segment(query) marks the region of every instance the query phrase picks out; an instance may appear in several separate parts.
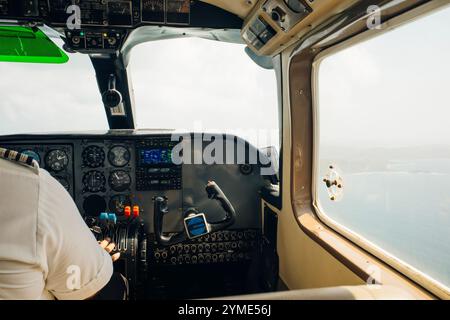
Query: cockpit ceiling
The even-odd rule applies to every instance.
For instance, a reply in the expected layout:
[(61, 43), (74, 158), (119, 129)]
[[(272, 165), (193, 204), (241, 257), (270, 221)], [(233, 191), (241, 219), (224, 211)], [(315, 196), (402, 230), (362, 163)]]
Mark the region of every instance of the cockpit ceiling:
[[(243, 18), (234, 13), (239, 6), (223, 3), (218, 6), (207, 1), (192, 0), (80, 0), (76, 1), (68, 0), (0, 0), (0, 24), (39, 25), (46, 25), (64, 35), (67, 49), (77, 52), (93, 54), (111, 54), (120, 51), (130, 35), (140, 29), (145, 29), (138, 32), (139, 38), (147, 36), (147, 41), (184, 36), (198, 36), (219, 41), (241, 42), (239, 32), (243, 24)], [(155, 27), (163, 30), (154, 32)], [(229, 30), (234, 30), (234, 34), (230, 34)], [(140, 43), (146, 39), (138, 39)]]
[[(92, 54), (107, 54), (116, 53), (125, 47), (131, 48), (133, 43), (184, 36), (197, 36), (218, 41), (241, 42), (240, 37), (258, 55), (273, 56), (295, 42), (317, 27), (326, 20), (335, 16), (357, 2), (357, 0), (106, 0), (81, 0), (73, 2), (69, 0), (0, 0), (0, 23), (7, 21), (22, 24), (45, 24), (65, 35), (66, 47), (73, 51)], [(127, 39), (134, 36), (131, 42)], [(162, 30), (154, 30), (160, 26)]]

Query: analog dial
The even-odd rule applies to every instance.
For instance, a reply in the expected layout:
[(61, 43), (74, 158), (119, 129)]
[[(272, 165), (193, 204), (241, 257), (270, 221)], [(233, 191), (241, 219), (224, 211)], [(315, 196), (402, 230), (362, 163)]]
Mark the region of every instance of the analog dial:
[(131, 184), (131, 178), (129, 174), (125, 171), (121, 170), (112, 171), (109, 177), (109, 184), (112, 189), (116, 191), (123, 191), (129, 188)]
[(83, 177), (82, 181), (84, 185), (86, 191), (93, 192), (97, 192), (102, 191), (105, 189), (106, 179), (103, 173), (99, 171), (93, 170), (88, 172), (83, 176)]
[(105, 158), (105, 153), (101, 147), (93, 145), (84, 149), (82, 153), (83, 164), (91, 168), (97, 168), (103, 165)]
[(57, 150), (53, 150), (49, 151), (45, 158), (45, 161), (47, 168), (53, 171), (58, 172), (63, 170), (67, 167), (69, 160), (68, 156), (66, 152), (62, 150), (56, 149)]
[(121, 167), (125, 166), (129, 163), (130, 159), (130, 153), (129, 151), (126, 147), (122, 146), (114, 146), (109, 150), (108, 155), (108, 159), (111, 164), (112, 165), (116, 167)]

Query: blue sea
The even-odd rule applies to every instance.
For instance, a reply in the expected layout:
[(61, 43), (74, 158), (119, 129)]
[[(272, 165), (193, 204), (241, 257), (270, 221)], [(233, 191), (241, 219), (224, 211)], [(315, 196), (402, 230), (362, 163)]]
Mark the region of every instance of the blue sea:
[[(325, 214), (355, 232), (402, 260), (425, 273), (450, 288), (450, 158), (433, 158), (431, 159), (417, 159), (413, 161), (399, 160), (391, 160), (362, 166), (357, 163), (341, 162), (343, 167), (339, 167), (339, 161), (335, 162), (344, 182), (344, 190), (342, 200), (335, 202), (330, 200), (323, 182), (319, 184), (319, 200)], [(329, 161), (321, 161), (321, 178), (327, 171)]]

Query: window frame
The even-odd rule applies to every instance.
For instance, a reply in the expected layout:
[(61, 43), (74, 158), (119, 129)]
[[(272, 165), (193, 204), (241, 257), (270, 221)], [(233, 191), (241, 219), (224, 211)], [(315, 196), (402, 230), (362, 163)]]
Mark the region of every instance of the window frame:
[(282, 210), (283, 206), (282, 196), (283, 194), (283, 132), (284, 125), (283, 120), (283, 79), (283, 67), (281, 54), (276, 54), (272, 59), (274, 66), (274, 70), (276, 78), (277, 94), (277, 103), (279, 140), (278, 161), (278, 192), (279, 193), (275, 194), (266, 188), (263, 188), (261, 192), (261, 197), (264, 201), (273, 206), (279, 210)]
[(395, 29), (401, 26), (406, 25), (433, 13), (442, 10), (450, 6), (450, 4), (443, 2), (432, 2), (411, 10), (387, 21), (381, 24), (381, 28), (364, 31), (344, 41), (330, 47), (317, 54), (313, 60), (311, 74), (312, 102), (313, 140), (312, 169), (312, 182), (311, 186), (312, 202), (315, 214), (320, 221), (337, 233), (401, 273), (432, 292), (440, 291), (447, 295), (450, 295), (450, 288), (425, 273), (402, 260), (361, 236), (357, 232), (353, 231), (329, 217), (321, 207), (318, 195), (319, 163), (320, 137), (320, 104), (318, 100), (319, 84), (319, 72), (321, 62), (326, 58), (343, 50), (382, 35)]

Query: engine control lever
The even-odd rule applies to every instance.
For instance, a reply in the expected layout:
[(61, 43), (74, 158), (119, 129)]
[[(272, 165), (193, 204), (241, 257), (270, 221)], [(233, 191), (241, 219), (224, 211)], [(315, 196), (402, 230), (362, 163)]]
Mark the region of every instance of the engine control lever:
[(183, 215), (184, 232), (178, 233), (174, 233), (170, 235), (164, 235), (162, 230), (163, 226), (164, 217), (168, 212), (167, 198), (159, 196), (154, 199), (154, 231), (156, 240), (160, 245), (167, 246), (186, 241), (188, 239), (192, 239), (227, 228), (235, 222), (236, 216), (235, 210), (230, 202), (218, 185), (213, 181), (209, 181), (205, 189), (209, 199), (213, 199), (218, 201), (226, 214), (224, 219), (220, 221), (211, 223), (207, 221), (205, 213), (200, 213), (194, 208), (187, 209)]

